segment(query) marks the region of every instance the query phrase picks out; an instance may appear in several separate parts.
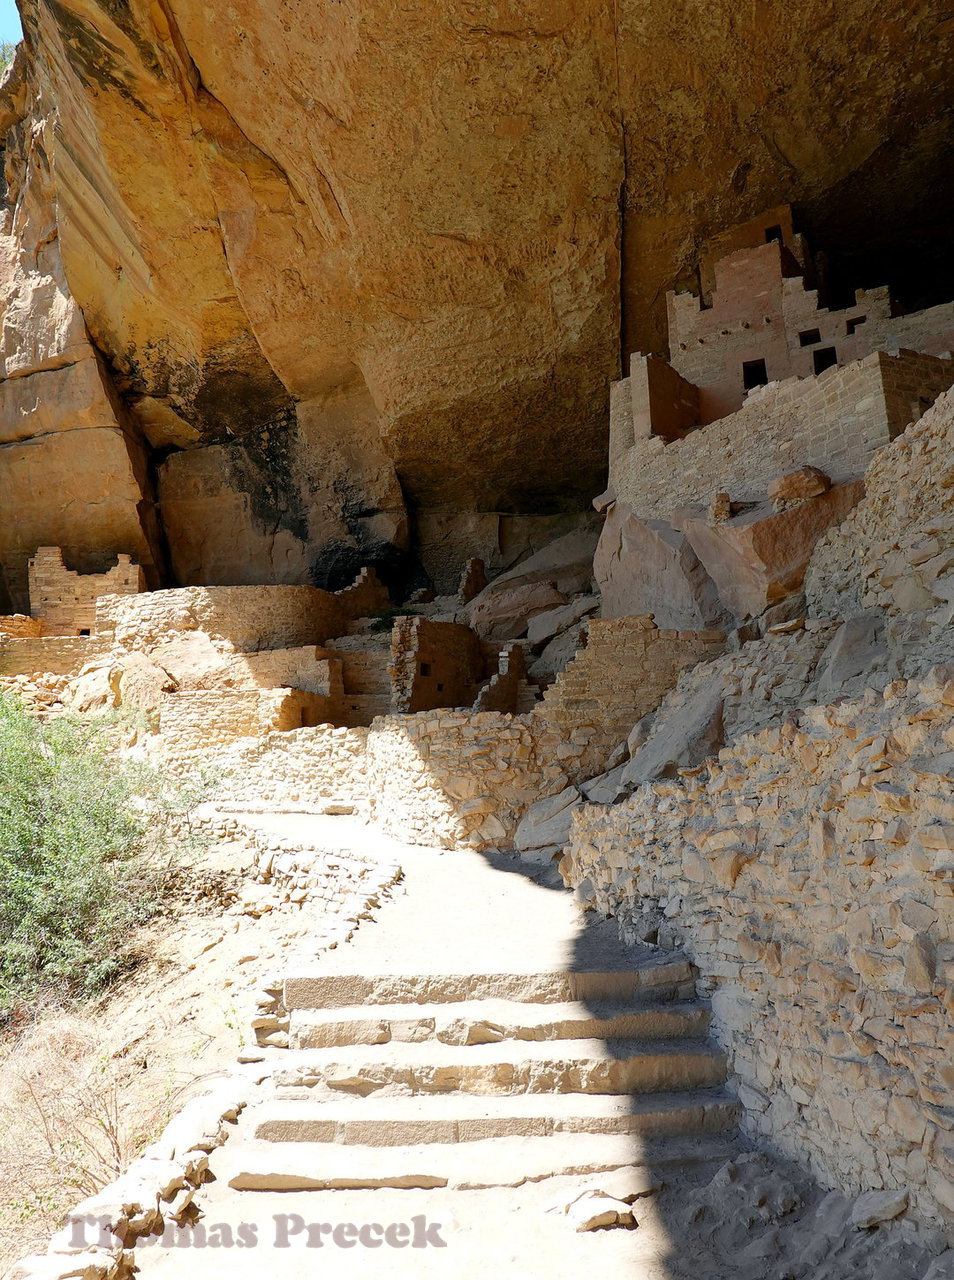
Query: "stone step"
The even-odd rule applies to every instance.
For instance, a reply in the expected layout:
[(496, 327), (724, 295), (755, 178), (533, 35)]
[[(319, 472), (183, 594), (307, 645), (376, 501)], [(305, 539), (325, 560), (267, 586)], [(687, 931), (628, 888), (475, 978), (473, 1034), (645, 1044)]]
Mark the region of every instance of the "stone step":
[(533, 1138), (562, 1133), (630, 1134), (645, 1138), (722, 1133), (737, 1124), (739, 1102), (725, 1094), (698, 1090), (680, 1093), (627, 1096), (568, 1094), (549, 1095), (533, 1094), (488, 1098), (477, 1095), (427, 1095), (336, 1099), (324, 1102), (277, 1100), (259, 1104), (247, 1117), (256, 1139), (271, 1142), (312, 1142), (345, 1145), (386, 1146), (467, 1142), (510, 1136)]
[(694, 978), (691, 962), (680, 956), (670, 956), (663, 960), (649, 959), (621, 969), (583, 968), (577, 971), (428, 973), (376, 972), (337, 972), (330, 966), (289, 974), (284, 981), (284, 1003), (287, 1010), (340, 1008), (373, 1004), (425, 1004), (497, 999), (535, 1003), (580, 1001), (692, 999), (695, 993)]
[(417, 1043), (430, 1040), (456, 1045), (476, 1045), (504, 1040), (541, 1041), (589, 1039), (614, 1039), (703, 1037), (708, 1033), (710, 1011), (703, 1003), (663, 1003), (638, 1006), (594, 1002), (591, 1006), (576, 1002), (541, 1004), (494, 999), (431, 1006), (415, 1004), (374, 1007), (358, 1006), (315, 1011), (295, 1010), (290, 1017), (289, 1046), (302, 1049), (362, 1044), (371, 1045), (397, 1041)]
[(460, 1191), (513, 1186), (555, 1177), (629, 1169), (644, 1170), (647, 1194), (678, 1169), (693, 1165), (722, 1163), (738, 1154), (740, 1142), (716, 1136), (663, 1140), (648, 1147), (625, 1135), (574, 1134), (540, 1138), (504, 1137), (464, 1143), (398, 1147), (340, 1146), (336, 1144), (248, 1142), (225, 1154), (218, 1172), (233, 1189), (247, 1191), (366, 1190), (386, 1188), (417, 1189), (444, 1187)]
[(289, 1051), (272, 1077), (277, 1088), (340, 1092), (363, 1096), (385, 1089), (389, 1094), (451, 1093), (457, 1091), (474, 1094), (559, 1093), (617, 1094), (670, 1091), (717, 1086), (725, 1081), (725, 1056), (708, 1041), (684, 1038), (671, 1040), (585, 1040), (558, 1042), (505, 1041), (473, 1046), (454, 1046), (435, 1041), (421, 1043), (391, 1042), (370, 1056), (368, 1046), (350, 1046), (311, 1050)]

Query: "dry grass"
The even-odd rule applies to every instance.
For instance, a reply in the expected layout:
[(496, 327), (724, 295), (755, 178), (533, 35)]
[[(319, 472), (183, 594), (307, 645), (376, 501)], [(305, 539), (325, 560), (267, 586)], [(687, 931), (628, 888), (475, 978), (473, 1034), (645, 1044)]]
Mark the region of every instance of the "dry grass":
[(146, 1064), (134, 1056), (110, 1054), (103, 1046), (102, 1024), (66, 1014), (48, 1016), (12, 1043), (3, 1057), (0, 1078), (0, 1260), (5, 1264), (44, 1246), (52, 1227), (71, 1206), (113, 1180), (165, 1123), (174, 1106), (174, 1089), (145, 1096), (137, 1086)]

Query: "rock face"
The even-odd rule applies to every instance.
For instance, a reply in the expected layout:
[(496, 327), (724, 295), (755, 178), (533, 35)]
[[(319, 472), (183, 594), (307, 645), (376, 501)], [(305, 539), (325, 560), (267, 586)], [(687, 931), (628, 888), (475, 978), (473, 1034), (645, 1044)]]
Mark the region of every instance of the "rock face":
[[(661, 346), (664, 290), (683, 278), (723, 228), (781, 200), (800, 200), (808, 226), (860, 263), (879, 253), (903, 276), (898, 228), (928, 263), (946, 229), (928, 223), (942, 181), (947, 74), (934, 49), (937, 12), (922, 4), (900, 24), (860, 0), (802, 0), (780, 27), (719, 0), (690, 15), (627, 0), (614, 12), (589, 0), (501, 9), (426, 4), (412, 15), (376, 0), (354, 14), (293, 3), (238, 0), (224, 9), (187, 0), (107, 4), (91, 0), (21, 0), (28, 51), (0, 98), (10, 191), (2, 279), (4, 375), (26, 379), (101, 355), (120, 403), (87, 441), (30, 435), (7, 446), (0, 478), (16, 504), (37, 493), (22, 537), (62, 547), (79, 568), (126, 550), (171, 582), (307, 581), (336, 588), (365, 560), (393, 566), (409, 548), (408, 506), (422, 531), (443, 513), (555, 514), (573, 510), (601, 486), (607, 380), (617, 373), (621, 319), (625, 348)], [(71, 511), (88, 489), (99, 508), (84, 540), (60, 501), (67, 476)], [(10, 593), (19, 592), (20, 535), (3, 530), (0, 554)]]
[(721, 599), (737, 618), (757, 616), (770, 606), (801, 590), (816, 541), (832, 526), (838, 524), (864, 496), (864, 482), (854, 480), (776, 511), (769, 505), (760, 505), (729, 519), (712, 521), (706, 513), (690, 508), (677, 515), (676, 522), (717, 587)]
[(616, 502), (609, 509), (594, 561), (594, 575), (602, 597), (602, 617), (613, 617), (652, 614), (658, 627), (677, 629), (703, 629), (723, 623), (728, 615), (719, 598), (717, 589), (684, 534), (660, 520), (639, 520), (626, 504)]

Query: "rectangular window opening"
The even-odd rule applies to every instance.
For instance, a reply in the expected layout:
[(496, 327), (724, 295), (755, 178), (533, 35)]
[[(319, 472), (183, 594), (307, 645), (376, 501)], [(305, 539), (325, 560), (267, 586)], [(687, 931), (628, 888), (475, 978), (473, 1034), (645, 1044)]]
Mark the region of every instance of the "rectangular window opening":
[(419, 665), (420, 675), (425, 677), (431, 675), (431, 664), (427, 662), (421, 662)]
[(743, 383), (744, 389), (748, 390), (768, 384), (766, 364), (765, 359), (757, 359), (743, 362), (742, 367)]
[(829, 368), (837, 365), (837, 353), (835, 347), (821, 348), (813, 352), (813, 357), (814, 373), (817, 375)]
[(850, 336), (854, 334), (860, 326), (866, 322), (867, 318), (866, 315), (849, 319), (846, 323), (846, 333)]
[(78, 633), (78, 637), (89, 637), (91, 634), (90, 628), (80, 629)]
[(799, 333), (799, 342), (802, 347), (814, 345), (821, 341), (821, 337), (820, 330), (816, 328)]

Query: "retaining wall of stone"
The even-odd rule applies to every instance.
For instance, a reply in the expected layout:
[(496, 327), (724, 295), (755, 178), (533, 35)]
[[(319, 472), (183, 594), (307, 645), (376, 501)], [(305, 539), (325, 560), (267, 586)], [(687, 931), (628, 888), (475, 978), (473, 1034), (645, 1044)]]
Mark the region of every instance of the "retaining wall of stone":
[(613, 807), (585, 806), (577, 813), (561, 870), (584, 904), (619, 920), (623, 936), (686, 946), (712, 995), (717, 1033), (728, 1051), (750, 1130), (808, 1164), (824, 1183), (847, 1190), (908, 1187), (916, 1213), (954, 1225), (954, 1037), (954, 809), (950, 781), (954, 757), (954, 666), (945, 666), (920, 680), (898, 681), (855, 700), (791, 713), (786, 723), (741, 737), (701, 768), (672, 781), (644, 784), (631, 798)]

